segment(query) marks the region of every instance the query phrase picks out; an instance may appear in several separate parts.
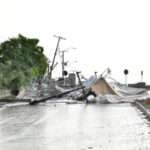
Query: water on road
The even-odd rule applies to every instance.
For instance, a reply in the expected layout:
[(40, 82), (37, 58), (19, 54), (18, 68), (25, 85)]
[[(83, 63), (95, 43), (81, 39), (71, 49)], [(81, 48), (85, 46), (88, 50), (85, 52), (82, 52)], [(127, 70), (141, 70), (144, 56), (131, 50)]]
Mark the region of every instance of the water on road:
[(150, 150), (150, 123), (146, 120), (144, 115), (135, 107), (130, 104), (76, 104), (54, 103), (46, 102), (48, 103), (42, 103), (38, 105), (33, 106), (21, 104), (16, 105), (5, 105), (0, 108), (0, 150), (87, 150), (91, 149), (96, 150)]

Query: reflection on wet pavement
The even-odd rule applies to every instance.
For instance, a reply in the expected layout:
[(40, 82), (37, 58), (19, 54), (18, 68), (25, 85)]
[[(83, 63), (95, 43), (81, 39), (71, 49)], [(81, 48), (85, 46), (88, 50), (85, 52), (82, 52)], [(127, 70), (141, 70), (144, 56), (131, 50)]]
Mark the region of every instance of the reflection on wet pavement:
[(91, 105), (81, 104), (50, 103), (46, 102), (35, 106), (23, 105), (17, 105), (5, 107), (0, 109), (0, 150), (59, 150), (86, 150), (91, 149), (96, 150), (143, 150), (150, 149), (150, 125), (141, 112), (136, 108), (129, 104), (89, 104)]

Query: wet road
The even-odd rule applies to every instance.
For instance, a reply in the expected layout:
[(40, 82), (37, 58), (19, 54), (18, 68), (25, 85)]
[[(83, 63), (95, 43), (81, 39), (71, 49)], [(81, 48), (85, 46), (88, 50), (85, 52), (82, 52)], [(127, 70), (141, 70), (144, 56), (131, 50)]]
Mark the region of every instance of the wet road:
[(91, 149), (96, 150), (150, 150), (150, 124), (139, 110), (129, 104), (91, 104), (87, 105), (83, 104), (68, 104), (42, 103), (36, 106), (22, 105), (6, 105), (0, 108), (0, 150), (87, 150)]

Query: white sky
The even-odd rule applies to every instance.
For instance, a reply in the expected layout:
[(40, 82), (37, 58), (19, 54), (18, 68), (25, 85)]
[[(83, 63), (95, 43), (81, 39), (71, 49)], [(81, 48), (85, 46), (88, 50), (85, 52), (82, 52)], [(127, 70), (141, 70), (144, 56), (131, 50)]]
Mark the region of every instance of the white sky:
[[(3, 41), (9, 37), (15, 36), (19, 33), (29, 37), (39, 38), (41, 42), (40, 44), (45, 47), (45, 54), (51, 59), (56, 45), (57, 39), (53, 37), (54, 34), (63, 36), (67, 38), (67, 40), (60, 43), (60, 49), (64, 50), (69, 47), (76, 47), (76, 50), (70, 50), (66, 56), (72, 65), (71, 64), (72, 70), (82, 70), (83, 73), (88, 76), (96, 71), (100, 73), (107, 67), (111, 68), (113, 77), (122, 82), (124, 82), (123, 70), (126, 68), (130, 70), (129, 77), (129, 82), (135, 82), (140, 81), (140, 71), (144, 69), (144, 80), (150, 84), (150, 64), (149, 60), (150, 40), (150, 0), (0, 0), (0, 41)], [(73, 64), (76, 59), (78, 62)]]

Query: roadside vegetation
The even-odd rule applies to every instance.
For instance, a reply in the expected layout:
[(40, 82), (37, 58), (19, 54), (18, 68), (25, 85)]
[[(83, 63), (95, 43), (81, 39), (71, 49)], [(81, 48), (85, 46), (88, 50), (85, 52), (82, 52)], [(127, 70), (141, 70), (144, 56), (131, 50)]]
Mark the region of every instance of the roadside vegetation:
[(46, 71), (48, 66), (48, 62), (46, 57), (43, 52), (43, 47), (39, 46), (38, 45), (39, 40), (37, 39), (31, 39), (21, 35), (18, 35), (18, 37), (12, 38), (0, 44), (0, 89), (9, 89), (13, 92), (18, 91), (20, 88), (25, 86), (29, 84), (32, 80), (36, 80), (42, 78), (44, 75)]

